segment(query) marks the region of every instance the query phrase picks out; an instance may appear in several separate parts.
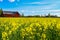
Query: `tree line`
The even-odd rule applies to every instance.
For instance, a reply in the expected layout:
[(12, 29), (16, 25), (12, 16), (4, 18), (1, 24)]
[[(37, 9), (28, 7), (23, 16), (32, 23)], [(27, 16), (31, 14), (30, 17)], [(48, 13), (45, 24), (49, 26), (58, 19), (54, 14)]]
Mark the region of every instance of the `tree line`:
[(24, 14), (22, 14), (22, 17), (59, 17), (56, 15), (51, 15), (49, 12), (48, 15), (43, 15), (45, 16), (39, 15), (35, 15), (31, 16), (33, 15), (24, 16)]
[(2, 17), (3, 11), (4, 10), (0, 9), (0, 17)]

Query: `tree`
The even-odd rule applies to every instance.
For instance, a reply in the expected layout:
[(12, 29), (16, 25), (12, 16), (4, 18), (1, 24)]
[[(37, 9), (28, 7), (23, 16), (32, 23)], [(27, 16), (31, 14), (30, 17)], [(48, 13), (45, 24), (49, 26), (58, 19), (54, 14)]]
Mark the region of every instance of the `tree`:
[(49, 12), (48, 17), (50, 17), (50, 13)]
[(24, 17), (24, 14), (22, 12), (22, 17)]
[(2, 16), (3, 12), (2, 8), (1, 10), (0, 8), (0, 18)]

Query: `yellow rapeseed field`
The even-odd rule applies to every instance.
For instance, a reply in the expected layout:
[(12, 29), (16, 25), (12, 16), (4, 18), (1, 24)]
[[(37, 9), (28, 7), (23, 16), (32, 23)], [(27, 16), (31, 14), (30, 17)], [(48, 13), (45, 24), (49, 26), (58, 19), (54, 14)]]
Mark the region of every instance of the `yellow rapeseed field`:
[(0, 40), (60, 40), (60, 18), (0, 18)]

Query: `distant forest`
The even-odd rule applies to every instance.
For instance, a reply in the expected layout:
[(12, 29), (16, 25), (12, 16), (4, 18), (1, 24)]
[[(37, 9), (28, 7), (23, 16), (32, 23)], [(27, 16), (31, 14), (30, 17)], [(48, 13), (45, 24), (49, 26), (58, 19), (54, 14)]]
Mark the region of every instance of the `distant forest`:
[(48, 15), (43, 15), (45, 16), (39, 15), (35, 15), (31, 16), (33, 15), (24, 16), (24, 14), (22, 14), (22, 17), (59, 17), (56, 15), (51, 15), (49, 12)]

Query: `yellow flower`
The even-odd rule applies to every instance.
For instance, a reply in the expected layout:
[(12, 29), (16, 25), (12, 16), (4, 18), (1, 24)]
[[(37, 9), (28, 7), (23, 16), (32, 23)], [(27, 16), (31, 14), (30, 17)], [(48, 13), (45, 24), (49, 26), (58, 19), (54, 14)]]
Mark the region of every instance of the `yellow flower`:
[(2, 38), (3, 38), (7, 37), (7, 33), (6, 32), (2, 32)]
[(27, 32), (31, 32), (32, 30), (32, 28), (31, 27), (27, 27), (26, 30)]
[(60, 24), (57, 24), (57, 28), (60, 29)]
[(12, 26), (14, 26), (14, 28), (17, 24), (18, 23), (12, 22)]
[(9, 30), (9, 27), (5, 27), (5, 30)]
[(42, 36), (44, 38), (46, 38), (46, 34), (43, 33)]
[(10, 30), (9, 33), (9, 35), (13, 32)]

